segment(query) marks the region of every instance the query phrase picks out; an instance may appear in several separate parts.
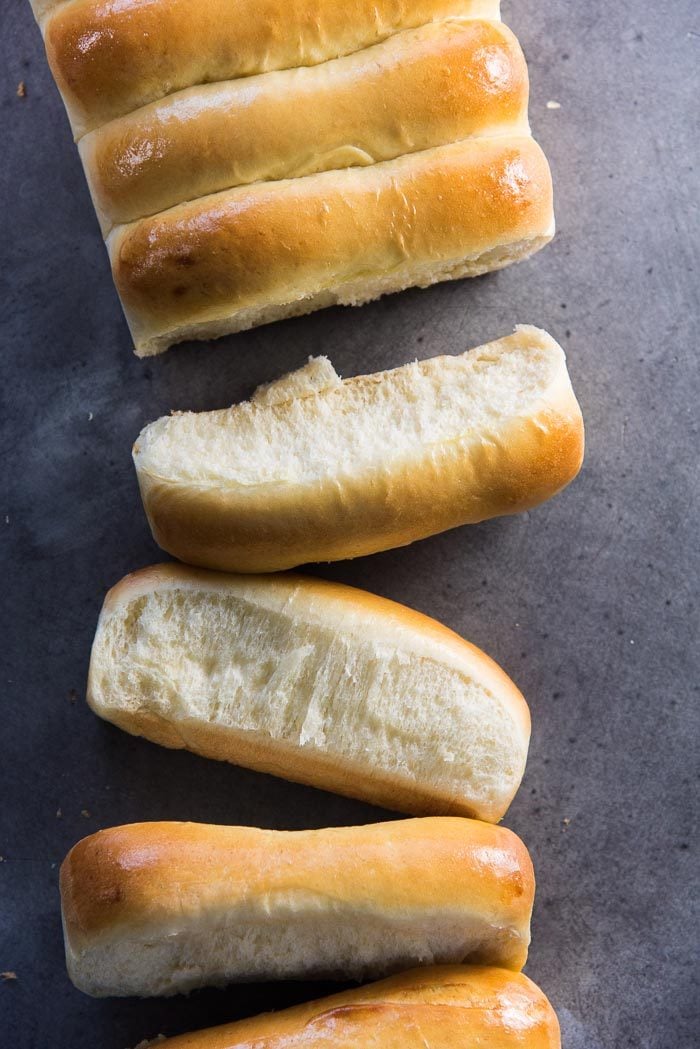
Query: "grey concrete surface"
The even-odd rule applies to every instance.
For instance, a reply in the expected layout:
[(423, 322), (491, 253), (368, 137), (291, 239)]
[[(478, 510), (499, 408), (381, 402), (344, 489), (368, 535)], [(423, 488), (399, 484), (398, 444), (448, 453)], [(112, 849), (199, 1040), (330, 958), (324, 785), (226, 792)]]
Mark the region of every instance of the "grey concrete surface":
[(135, 740), (93, 717), (83, 700), (91, 637), (104, 591), (126, 571), (160, 559), (141, 513), (129, 446), (143, 424), (172, 408), (206, 409), (226, 405), (314, 353), (327, 352), (345, 376), (470, 347), (528, 321), (548, 328), (564, 344), (587, 424), (587, 458), (581, 477), (562, 496), (528, 515), (452, 532), (403, 550), (314, 571), (385, 594), (434, 615), (490, 652), (514, 676), (531, 703), (534, 728), (528, 774), (505, 822), (526, 840), (537, 868), (538, 892), (528, 973), (547, 991), (559, 1013), (567, 1049), (688, 1049), (697, 1043), (698, 517), (698, 72), (700, 68), (700, 8), (696, 0), (504, 2), (506, 18), (519, 34), (531, 64), (533, 129), (550, 157), (556, 182), (559, 233), (554, 244), (530, 262), (490, 277), (397, 296), (360, 310), (335, 310), (143, 362), (134, 358), (67, 123), (26, 0), (2, 0), (0, 285), (2, 338), (2, 713), (0, 743), (0, 970), (16, 972), (16, 980), (0, 980), (0, 1043), (14, 1049), (124, 1049), (159, 1033), (173, 1034), (304, 999), (327, 989), (321, 985), (250, 986), (168, 1000), (90, 1000), (72, 988), (64, 971), (57, 890), (58, 865), (72, 843), (101, 827), (135, 820), (184, 819), (294, 828), (377, 820), (387, 815), (368, 806)]

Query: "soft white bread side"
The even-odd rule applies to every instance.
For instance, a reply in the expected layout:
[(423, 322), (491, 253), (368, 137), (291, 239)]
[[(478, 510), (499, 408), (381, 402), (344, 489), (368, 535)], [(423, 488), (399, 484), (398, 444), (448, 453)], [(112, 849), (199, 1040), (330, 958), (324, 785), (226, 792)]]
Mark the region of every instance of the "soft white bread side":
[(520, 970), (526, 959), (534, 889), (532, 865), (524, 844), (508, 830), (472, 820), (438, 818), (294, 833), (182, 823), (144, 823), (103, 830), (77, 843), (63, 863), (60, 878), (67, 965), (73, 983), (92, 996), (166, 995), (229, 982), (323, 977), (341, 979), (385, 975), (414, 965), (471, 961)]
[(282, 69), (314, 65), (370, 46), (402, 30), (453, 16), (499, 19), (499, 0), (272, 0), (118, 0), (31, 0), (43, 32), (49, 63), (65, 104), (75, 137), (179, 89)]
[(495, 968), (438, 966), (407, 972), (384, 981), (276, 1013), (267, 1013), (254, 1018), (173, 1038), (158, 1044), (165, 1049), (361, 1049), (562, 1049), (557, 1016), (544, 994), (523, 974)]
[(341, 386), (342, 380), (327, 357), (309, 357), (306, 365), (271, 382), (259, 386), (251, 397), (251, 402), (258, 405), (270, 406), (282, 403), (315, 393)]
[(531, 255), (545, 245), (554, 234), (552, 183), (546, 157), (530, 136), (479, 137), (414, 153), (376, 164), (235, 188), (179, 205), (157, 215), (114, 228), (107, 239), (113, 274), (138, 355), (153, 355), (184, 339), (207, 339), (336, 304), (359, 305), (393, 291), (492, 271)]
[(320, 65), (185, 89), (101, 127), (80, 140), (80, 151), (103, 234), (115, 225), (158, 213), (172, 206), (239, 185), (297, 177), (328, 170), (367, 165), (477, 135), (527, 134), (528, 76), (524, 57), (514, 34), (501, 23), (456, 18), (396, 34), (375, 46)]
[(400, 605), (353, 588), (294, 575), (234, 577), (173, 564), (156, 566), (125, 577), (106, 597), (93, 643), (87, 699), (96, 713), (126, 730), (164, 745), (193, 751), (414, 814), (464, 815), (495, 822), (503, 816), (523, 776), (529, 740), (529, 712), (524, 699), (507, 675), (485, 654), (433, 620)]
[(263, 403), (260, 397), (220, 412), (175, 414), (146, 426), (134, 446), (134, 459), (146, 513), (159, 546), (185, 562), (240, 572), (276, 571), (310, 562), (350, 558), (404, 545), (449, 528), (531, 508), (560, 490), (577, 474), (582, 460), (584, 438), (581, 414), (568, 377), (564, 352), (550, 336), (537, 328), (521, 327), (511, 336), (455, 357), (437, 357), (386, 372), (339, 381), (324, 374), (310, 387), (307, 372), (285, 382), (283, 403)]

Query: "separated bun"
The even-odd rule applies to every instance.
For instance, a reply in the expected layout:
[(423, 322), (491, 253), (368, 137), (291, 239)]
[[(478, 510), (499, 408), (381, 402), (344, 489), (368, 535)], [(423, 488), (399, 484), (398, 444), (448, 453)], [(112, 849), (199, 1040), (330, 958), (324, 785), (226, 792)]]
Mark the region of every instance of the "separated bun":
[(276, 1013), (267, 1013), (255, 1018), (166, 1040), (163, 1049), (283, 1049), (365, 1049), (371, 1046), (386, 1049), (518, 1049), (561, 1049), (558, 1019), (544, 994), (523, 974), (492, 968), (453, 966), (415, 970), (381, 982)]
[(93, 645), (87, 699), (99, 715), (129, 731), (170, 747), (179, 747), (414, 814), (456, 814), (499, 821), (517, 789), (524, 770), (530, 731), (529, 712), (523, 697), (505, 673), (482, 652), (431, 619), (395, 603), (349, 587), (294, 575), (236, 577), (163, 564), (128, 576), (107, 594)]
[(314, 363), (248, 402), (219, 412), (174, 414), (145, 427), (134, 447), (134, 459), (144, 505), (155, 539), (167, 552), (188, 563), (241, 572), (277, 571), (305, 563), (351, 558), (403, 545), (455, 526), (530, 509), (555, 494), (577, 474), (583, 457), (584, 434), (580, 410), (570, 384), (563, 351), (549, 335), (535, 328), (521, 327), (514, 335), (455, 357), (440, 356), (384, 372), (340, 381), (328, 361)]
[(91, 995), (163, 995), (241, 980), (304, 979), (314, 977), (341, 979), (383, 975), (414, 965), (471, 960), (519, 970), (526, 959), (534, 888), (532, 866), (525, 846), (509, 831), (469, 819), (422, 819), (347, 828), (286, 832), (182, 823), (141, 823), (98, 832), (74, 846), (61, 868), (61, 892), (68, 970), (75, 985)]

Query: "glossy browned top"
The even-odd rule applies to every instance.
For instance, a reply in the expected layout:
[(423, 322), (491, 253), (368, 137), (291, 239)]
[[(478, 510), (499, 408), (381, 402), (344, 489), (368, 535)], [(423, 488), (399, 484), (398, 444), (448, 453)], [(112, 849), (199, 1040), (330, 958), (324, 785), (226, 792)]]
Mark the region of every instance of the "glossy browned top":
[(550, 233), (553, 220), (551, 175), (543, 153), (530, 137), (502, 137), (457, 143), (373, 166), (236, 189), (182, 205), (160, 215), (117, 230), (110, 243), (114, 279), (132, 323), (155, 331), (228, 315), (234, 310), (276, 302), (287, 302), (366, 275), (387, 273), (403, 265), (476, 257), (499, 246)]
[(494, 17), (498, 9), (498, 0), (205, 0), (73, 0), (54, 9), (44, 21), (44, 35), (51, 69), (68, 107), (76, 136), (178, 89), (278, 69), (313, 64), (369, 46), (403, 28), (413, 27), (450, 15)]
[(368, 164), (484, 133), (527, 130), (528, 75), (524, 57), (514, 35), (500, 22), (452, 20), (397, 34), (379, 45), (323, 65), (185, 90), (106, 125), (82, 139), (81, 150), (94, 198), (105, 227), (159, 212), (180, 202), (258, 180), (283, 179), (320, 171)]
[(61, 869), (61, 893), (66, 931), (72, 942), (127, 922), (131, 927), (178, 920), (184, 913), (206, 921), (206, 915), (233, 908), (274, 907), (274, 900), (312, 899), (358, 911), (411, 915), (441, 910), (479, 915), (496, 926), (519, 928), (523, 948), (511, 948), (516, 968), (524, 962), (534, 891), (533, 867), (524, 844), (508, 830), (477, 821), (455, 818), (428, 818), (358, 827), (296, 832), (283, 832), (183, 823), (150, 823), (129, 825), (102, 831), (79, 842), (68, 855)]
[(561, 1049), (558, 1020), (546, 997), (526, 976), (498, 969), (466, 966), (439, 966), (404, 973), (391, 979), (274, 1014), (268, 1013), (253, 1019), (173, 1038), (162, 1044), (168, 1049), (333, 1049), (478, 1049)]

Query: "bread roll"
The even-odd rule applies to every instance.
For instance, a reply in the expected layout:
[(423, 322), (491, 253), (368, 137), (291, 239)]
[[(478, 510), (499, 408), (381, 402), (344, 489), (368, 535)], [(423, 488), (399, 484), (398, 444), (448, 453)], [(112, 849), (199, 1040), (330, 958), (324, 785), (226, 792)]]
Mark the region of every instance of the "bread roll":
[(312, 65), (371, 46), (398, 31), (452, 16), (498, 18), (499, 0), (265, 0), (110, 0), (68, 0), (62, 3), (31, 0), (43, 32), (50, 66), (66, 105), (75, 137), (159, 98), (183, 88), (287, 68)]
[(507, 136), (461, 141), (373, 165), (236, 188), (177, 206), (156, 216), (113, 229), (107, 240), (113, 272), (138, 355), (153, 355), (184, 339), (207, 339), (335, 304), (357, 305), (406, 287), (485, 273), (531, 255), (551, 239), (554, 229), (551, 176), (545, 157), (531, 138)]
[(61, 869), (61, 893), (68, 971), (77, 988), (95, 996), (164, 995), (242, 980), (301, 979), (320, 976), (339, 979), (384, 975), (412, 965), (471, 960), (520, 970), (526, 959), (534, 889), (532, 865), (524, 844), (508, 830), (471, 820), (438, 818), (292, 833), (183, 823), (145, 823), (104, 830), (83, 840), (70, 851)]
[(297, 177), (325, 170), (367, 165), (481, 134), (527, 134), (528, 81), (525, 60), (513, 34), (500, 23), (476, 20), (451, 20), (396, 34), (377, 46), (313, 67), (288, 70), (246, 79), (194, 87), (176, 93), (98, 129), (81, 139), (80, 152), (104, 233), (114, 225), (157, 213), (177, 204), (242, 184)]
[(407, 608), (356, 589), (300, 576), (226, 576), (172, 564), (156, 566), (127, 576), (106, 596), (92, 649), (87, 698), (96, 713), (132, 733), (173, 748), (185, 747), (202, 755), (231, 762), (415, 814), (467, 815), (495, 822), (504, 814), (522, 778), (529, 740), (529, 711), (521, 694), (502, 670), (482, 652), (436, 622)]
[(162, 1049), (345, 1049), (561, 1049), (559, 1025), (554, 1011), (544, 994), (525, 975), (496, 968), (440, 966), (408, 972), (381, 982), (276, 1013), (164, 1040)]
[(568, 377), (564, 353), (550, 336), (538, 329), (521, 327), (511, 336), (455, 357), (438, 357), (373, 375), (332, 382), (325, 369), (318, 385), (303, 387), (301, 375), (273, 388), (273, 405), (259, 398), (218, 412), (178, 414), (160, 419), (143, 429), (134, 447), (134, 460), (146, 512), (157, 543), (176, 557), (193, 564), (241, 572), (276, 571), (309, 562), (350, 558), (404, 545), (451, 527), (532, 508), (565, 486), (580, 469), (584, 440), (581, 414)]

